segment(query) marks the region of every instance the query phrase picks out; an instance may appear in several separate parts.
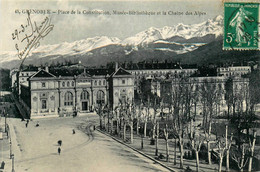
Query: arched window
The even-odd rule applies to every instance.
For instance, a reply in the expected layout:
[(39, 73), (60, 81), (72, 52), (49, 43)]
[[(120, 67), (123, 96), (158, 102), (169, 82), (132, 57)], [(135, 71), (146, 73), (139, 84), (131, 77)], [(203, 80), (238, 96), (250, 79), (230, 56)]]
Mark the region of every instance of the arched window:
[(71, 85), (74, 86), (74, 81), (72, 81)]
[(94, 83), (95, 87), (97, 85), (97, 81), (95, 79)]
[(97, 99), (96, 97), (97, 103), (98, 104), (104, 104), (105, 102), (105, 95), (103, 91), (99, 90), (97, 93)]
[(106, 85), (106, 80), (103, 80), (103, 85)]
[(71, 82), (67, 81), (67, 87), (70, 87), (70, 83)]
[(66, 92), (64, 98), (64, 106), (72, 106), (73, 104), (73, 94), (70, 92)]
[(87, 91), (83, 91), (81, 94), (81, 100), (89, 100), (89, 93)]
[(62, 82), (62, 86), (65, 87), (65, 82)]
[(99, 80), (99, 85), (101, 85), (101, 80)]

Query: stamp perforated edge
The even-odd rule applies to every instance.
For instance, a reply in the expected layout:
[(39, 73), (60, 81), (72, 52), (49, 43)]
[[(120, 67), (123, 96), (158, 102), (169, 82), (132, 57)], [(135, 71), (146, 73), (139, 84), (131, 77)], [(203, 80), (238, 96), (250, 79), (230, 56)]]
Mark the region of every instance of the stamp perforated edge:
[[(250, 51), (254, 50), (256, 51), (260, 51), (260, 5), (259, 0), (243, 0), (245, 1), (237, 0), (222, 0), (223, 8), (223, 19), (224, 17), (223, 24), (223, 41), (222, 50), (230, 51), (234, 50), (243, 51)], [(241, 47), (225, 47), (224, 44), (225, 38), (224, 40), (225, 34), (224, 36), (225, 32), (224, 22), (225, 20), (225, 3), (245, 3), (243, 4), (249, 3), (253, 3), (258, 4), (259, 8), (258, 6), (258, 46), (257, 48), (249, 47), (243, 47), (245, 48)]]

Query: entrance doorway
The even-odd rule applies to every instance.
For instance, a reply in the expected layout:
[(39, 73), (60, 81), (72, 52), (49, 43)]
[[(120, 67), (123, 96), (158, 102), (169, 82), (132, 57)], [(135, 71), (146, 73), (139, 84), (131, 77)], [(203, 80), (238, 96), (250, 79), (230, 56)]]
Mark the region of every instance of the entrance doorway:
[(82, 102), (82, 111), (87, 111), (88, 109), (88, 102)]

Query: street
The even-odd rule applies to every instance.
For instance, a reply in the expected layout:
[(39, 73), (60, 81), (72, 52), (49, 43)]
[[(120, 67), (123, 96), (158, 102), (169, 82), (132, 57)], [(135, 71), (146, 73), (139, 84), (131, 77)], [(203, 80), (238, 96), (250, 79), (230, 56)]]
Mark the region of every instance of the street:
[[(137, 153), (106, 136), (96, 131), (92, 132), (93, 127), (91, 126), (98, 120), (98, 116), (93, 114), (88, 114), (90, 115), (73, 118), (55, 118), (35, 119), (29, 122), (28, 127), (25, 126), (26, 122), (19, 119), (8, 119), (8, 121), (13, 127), (16, 137), (17, 145), (13, 145), (13, 152), (15, 156), (15, 171), (41, 172), (72, 172), (89, 171), (93, 172), (106, 171), (111, 171), (116, 172), (127, 171), (131, 172), (135, 171), (167, 171), (166, 169)], [(58, 140), (62, 140), (61, 151), (60, 156), (58, 153)], [(74, 128), (75, 130), (75, 134), (71, 133)], [(39, 122), (39, 127), (36, 127), (37, 122)]]

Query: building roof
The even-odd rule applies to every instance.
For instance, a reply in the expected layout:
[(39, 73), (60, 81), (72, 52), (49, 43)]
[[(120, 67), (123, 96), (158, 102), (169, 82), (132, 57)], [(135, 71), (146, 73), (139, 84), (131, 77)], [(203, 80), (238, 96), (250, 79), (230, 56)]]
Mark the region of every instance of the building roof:
[(56, 76), (77, 76), (81, 75), (81, 77), (83, 73), (86, 73), (86, 75), (93, 76), (102, 76), (111, 75), (114, 71), (114, 69), (100, 68), (102, 69), (85, 69), (84, 71), (84, 68), (78, 69), (80, 68), (73, 68), (68, 67), (64, 68), (53, 68), (48, 71)]
[(124, 64), (123, 67), (128, 70), (150, 70), (167, 69), (181, 69), (181, 66), (177, 63), (171, 62), (167, 62), (168, 61), (164, 62), (142, 62), (130, 64), (128, 65)]
[(41, 70), (39, 71), (31, 76), (30, 75), (29, 79), (34, 78), (43, 78), (56, 77), (54, 75), (44, 70)]
[(114, 76), (116, 76), (121, 75), (119, 76), (124, 75), (131, 75), (131, 73), (127, 72), (127, 71), (120, 67), (113, 75)]

